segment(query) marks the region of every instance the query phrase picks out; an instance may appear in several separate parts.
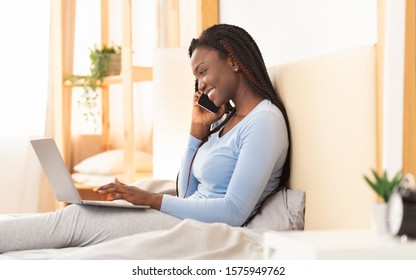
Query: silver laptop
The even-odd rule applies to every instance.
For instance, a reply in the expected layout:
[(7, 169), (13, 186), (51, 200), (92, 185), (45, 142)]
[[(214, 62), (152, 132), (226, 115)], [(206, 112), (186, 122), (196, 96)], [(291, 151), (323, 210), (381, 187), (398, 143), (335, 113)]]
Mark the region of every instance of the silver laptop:
[(29, 140), (38, 158), (58, 201), (75, 204), (81, 204), (113, 207), (136, 208), (150, 208), (146, 205), (136, 205), (124, 200), (105, 201), (89, 200), (82, 200), (74, 184), (70, 174), (65, 164), (61, 155), (53, 138), (44, 138), (40, 139)]

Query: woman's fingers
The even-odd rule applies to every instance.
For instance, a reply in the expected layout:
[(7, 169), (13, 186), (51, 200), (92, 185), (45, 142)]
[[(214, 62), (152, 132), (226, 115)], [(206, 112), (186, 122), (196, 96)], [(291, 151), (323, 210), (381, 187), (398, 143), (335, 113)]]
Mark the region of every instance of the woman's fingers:
[(115, 183), (117, 184), (126, 186), (127, 185), (118, 180), (118, 178), (115, 178)]
[(118, 192), (123, 193), (125, 192), (123, 186), (119, 184), (112, 183), (105, 185), (95, 189), (93, 190), (101, 194), (111, 193), (114, 192)]
[[(146, 194), (146, 193), (133, 186), (129, 186), (121, 182), (116, 178), (115, 179), (114, 183), (112, 183), (93, 189), (93, 191), (101, 195), (106, 195), (106, 200), (117, 200), (122, 199), (130, 202), (134, 204), (138, 204), (142, 203), (141, 197)], [(135, 200), (140, 199), (137, 201)]]
[(194, 103), (196, 103), (202, 94), (202, 92), (201, 91), (197, 91), (196, 93), (195, 91), (194, 98)]
[(116, 191), (120, 191), (121, 193), (123, 188), (119, 188), (120, 185), (120, 187), (127, 186), (127, 185), (123, 183), (116, 178), (114, 183), (110, 183), (106, 185), (101, 186), (92, 190), (95, 192), (101, 192), (106, 193)]
[(128, 193), (128, 190), (122, 185), (114, 183), (111, 183), (94, 189), (93, 191), (97, 192), (98, 194), (107, 195), (107, 200), (112, 200), (125, 199), (125, 195), (129, 194)]

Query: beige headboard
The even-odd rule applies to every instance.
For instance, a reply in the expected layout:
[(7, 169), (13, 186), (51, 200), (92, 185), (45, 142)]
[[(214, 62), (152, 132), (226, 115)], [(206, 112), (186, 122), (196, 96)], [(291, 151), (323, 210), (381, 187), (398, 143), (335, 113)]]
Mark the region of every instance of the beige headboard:
[(363, 179), (363, 174), (368, 174), (369, 170), (376, 167), (376, 124), (375, 99), (376, 95), (375, 70), (375, 46), (367, 46), (359, 48), (269, 68), (272, 81), (277, 88), (287, 109), (292, 132), (292, 172), (290, 184), (294, 188), (306, 190), (306, 229), (366, 228), (370, 226), (370, 205), (376, 198)]

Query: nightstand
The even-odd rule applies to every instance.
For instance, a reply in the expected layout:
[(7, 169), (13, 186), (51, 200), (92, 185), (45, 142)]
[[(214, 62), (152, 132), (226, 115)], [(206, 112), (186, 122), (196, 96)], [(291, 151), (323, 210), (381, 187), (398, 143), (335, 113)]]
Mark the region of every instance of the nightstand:
[(264, 259), (300, 259), (304, 260), (311, 259), (317, 259), (328, 260), (332, 259), (345, 260), (386, 259), (411, 259), (416, 260), (416, 240), (393, 237), (388, 235), (378, 236), (374, 235), (371, 230), (318, 230), (316, 231), (277, 232), (275, 231), (265, 232), (263, 241), (264, 245)]

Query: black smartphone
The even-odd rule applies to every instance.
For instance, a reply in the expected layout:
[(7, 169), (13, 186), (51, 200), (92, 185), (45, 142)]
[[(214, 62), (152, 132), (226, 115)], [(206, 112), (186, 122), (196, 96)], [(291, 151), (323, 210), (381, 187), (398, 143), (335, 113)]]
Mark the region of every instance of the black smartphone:
[(206, 94), (202, 94), (199, 99), (198, 98), (197, 104), (208, 111), (215, 114), (216, 113), (219, 111), (219, 107), (216, 106), (209, 98)]

